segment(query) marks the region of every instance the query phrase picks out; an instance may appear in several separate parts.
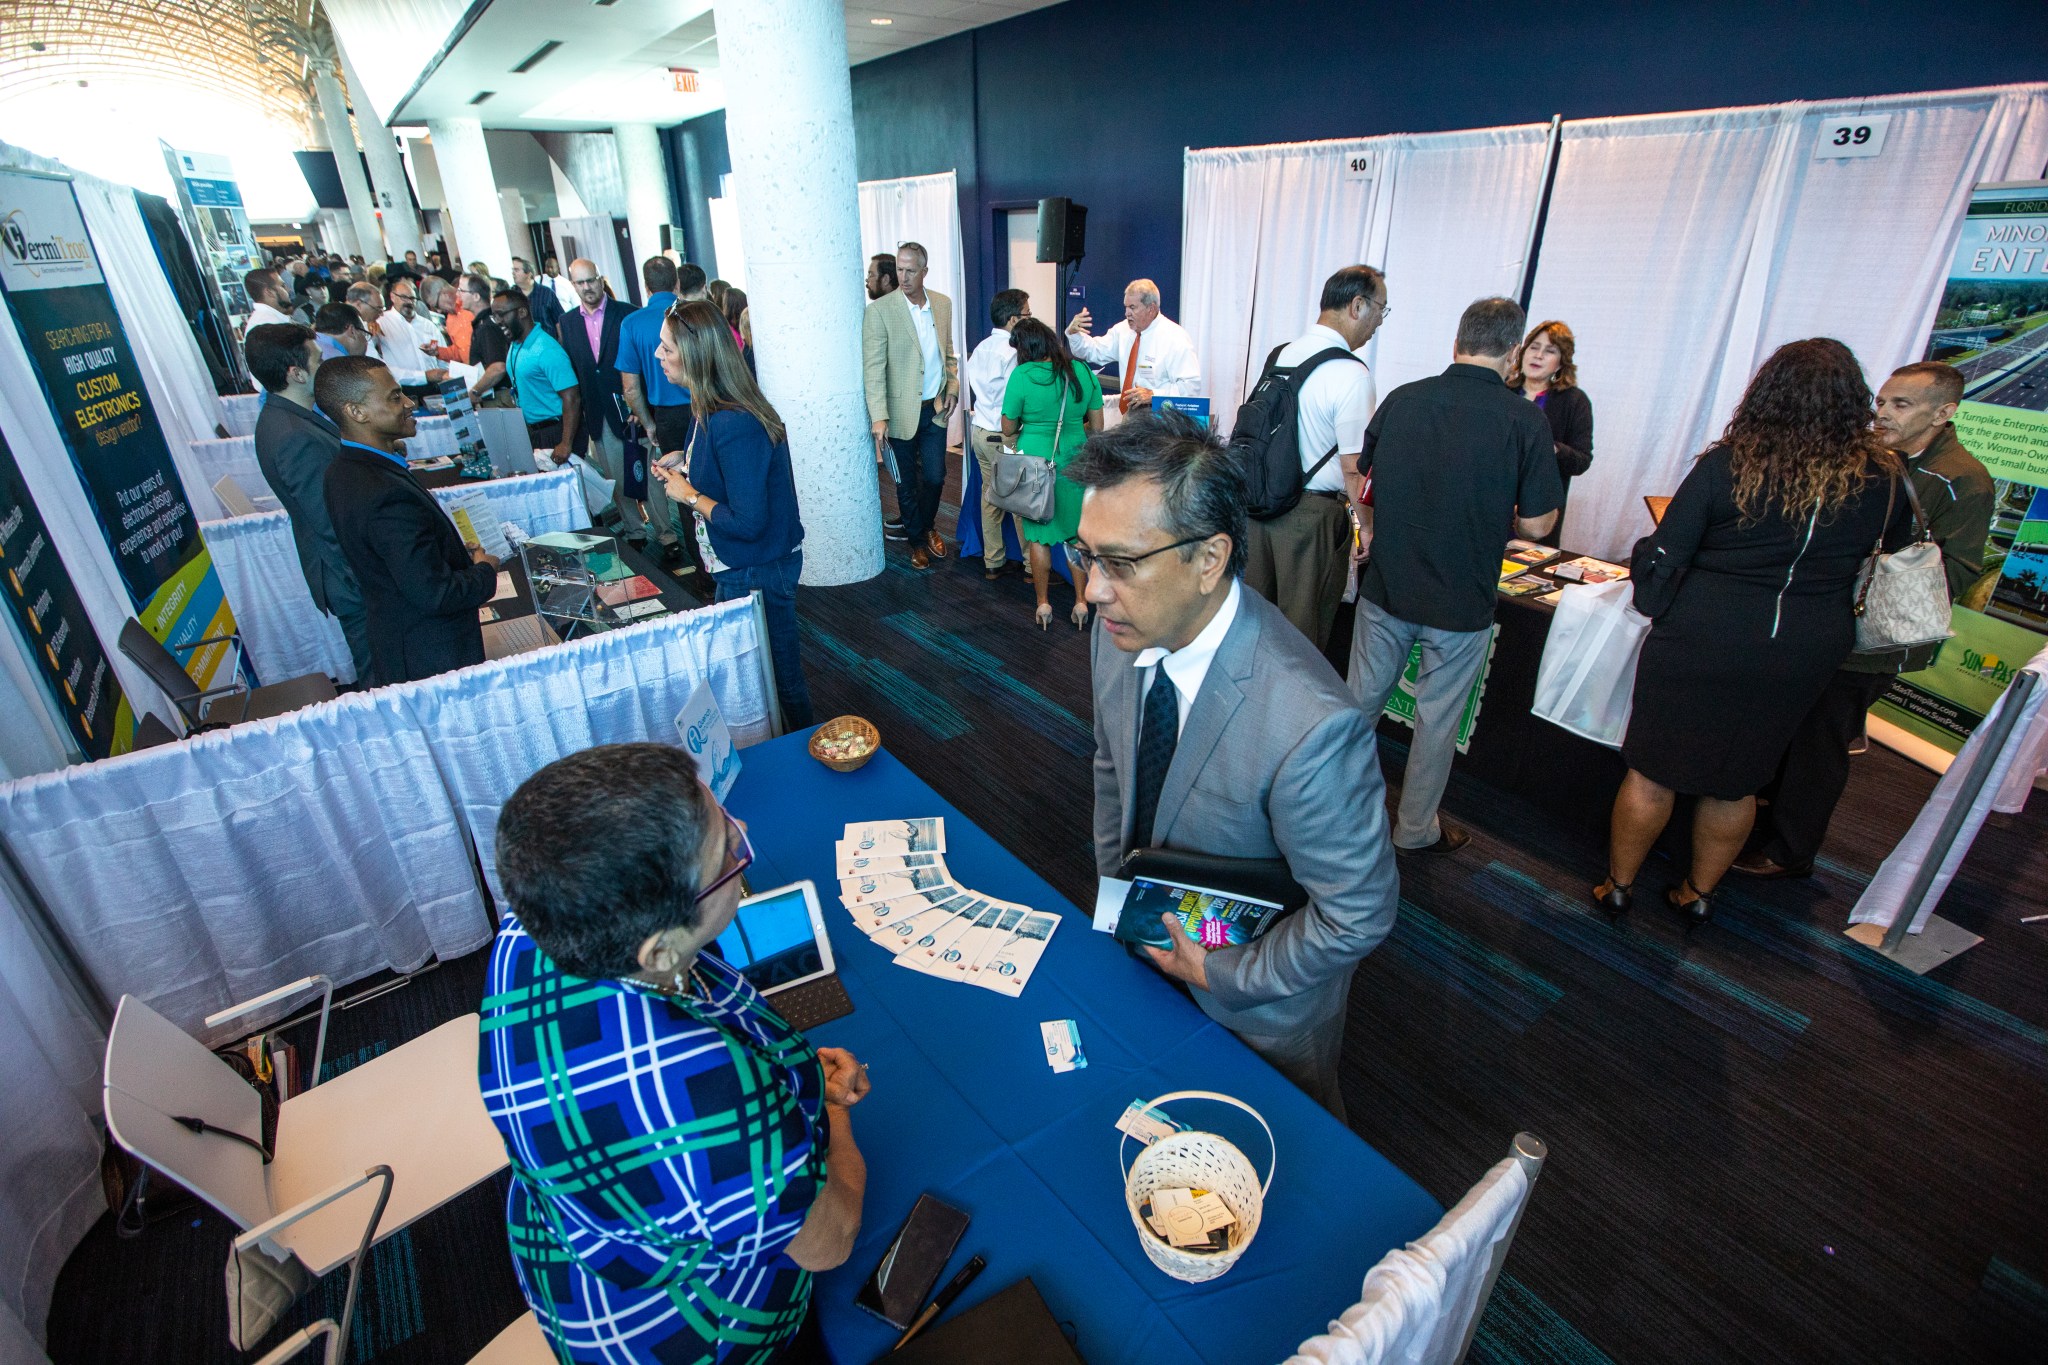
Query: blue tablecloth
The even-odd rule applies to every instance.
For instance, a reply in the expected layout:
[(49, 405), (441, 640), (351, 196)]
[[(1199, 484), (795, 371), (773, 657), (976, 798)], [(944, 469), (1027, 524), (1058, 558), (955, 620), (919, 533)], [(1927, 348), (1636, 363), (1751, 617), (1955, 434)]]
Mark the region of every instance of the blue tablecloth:
[[(743, 750), (743, 769), (728, 806), (749, 824), (758, 859), (749, 881), (759, 890), (806, 878), (816, 882), (854, 1014), (813, 1031), (816, 1042), (848, 1048), (870, 1067), (873, 1091), (852, 1116), (869, 1174), (861, 1236), (848, 1263), (818, 1280), (817, 1304), (826, 1337), (841, 1365), (864, 1365), (892, 1344), (894, 1332), (852, 1302), (920, 1192), (968, 1211), (973, 1221), (940, 1284), (974, 1253), (989, 1262), (954, 1314), (1029, 1275), (1057, 1318), (1076, 1327), (1079, 1352), (1090, 1365), (1277, 1362), (1357, 1299), (1365, 1272), (1388, 1250), (1426, 1233), (1443, 1211), (1425, 1191), (1307, 1098), (1089, 920), (885, 751), (855, 773), (837, 774), (807, 756), (807, 730)], [(1184, 1089), (1219, 1090), (1258, 1108), (1275, 1132), (1279, 1161), (1259, 1233), (1241, 1260), (1220, 1280), (1193, 1286), (1168, 1277), (1147, 1260), (1125, 1208), (1115, 1120), (1130, 1101)], [(1067, 916), (1019, 999), (897, 968), (838, 905), (833, 846), (849, 820), (944, 815), (950, 871), (968, 887)], [(1248, 1116), (1210, 1102), (1168, 1106), (1182, 1121), (1229, 1138), (1263, 1175), (1270, 1160), (1263, 1136)], [(1089, 1067), (1055, 1076), (1042, 1056), (1040, 1020), (1075, 1019)]]

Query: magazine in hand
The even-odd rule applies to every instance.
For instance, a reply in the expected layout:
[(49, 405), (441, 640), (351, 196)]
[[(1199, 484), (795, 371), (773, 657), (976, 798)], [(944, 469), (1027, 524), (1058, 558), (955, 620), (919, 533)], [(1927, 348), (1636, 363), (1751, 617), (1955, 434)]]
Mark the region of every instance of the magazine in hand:
[(1161, 915), (1175, 914), (1195, 941), (1210, 949), (1243, 945), (1258, 937), (1282, 912), (1282, 907), (1275, 903), (1202, 888), (1178, 886), (1142, 878), (1132, 881), (1113, 934), (1120, 941), (1166, 949), (1172, 945)]

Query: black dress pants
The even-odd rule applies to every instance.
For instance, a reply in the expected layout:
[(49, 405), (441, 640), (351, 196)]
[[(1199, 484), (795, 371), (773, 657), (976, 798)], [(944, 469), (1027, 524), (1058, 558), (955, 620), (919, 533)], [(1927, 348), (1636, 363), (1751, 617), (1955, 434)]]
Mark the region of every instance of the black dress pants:
[(1847, 783), (1851, 745), (1862, 735), (1867, 711), (1888, 688), (1895, 675), (1838, 670), (1799, 726), (1781, 762), (1775, 779), (1758, 794), (1770, 804), (1758, 812), (1758, 836), (1752, 848), (1781, 866), (1799, 873), (1810, 871), (1824, 841), (1830, 820)]

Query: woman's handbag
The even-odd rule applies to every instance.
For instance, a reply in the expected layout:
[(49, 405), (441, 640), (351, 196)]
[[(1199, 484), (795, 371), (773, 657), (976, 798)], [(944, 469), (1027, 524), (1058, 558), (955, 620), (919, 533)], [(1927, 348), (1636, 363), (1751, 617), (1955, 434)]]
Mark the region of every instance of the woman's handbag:
[[(1861, 571), (1856, 598), (1856, 651), (1887, 651), (1944, 640), (1950, 637), (1951, 601), (1940, 547), (1931, 536), (1909, 473), (1893, 484), (1893, 495), (1902, 481), (1914, 516), (1917, 540), (1890, 555), (1882, 551), (1882, 531)], [(1893, 496), (1888, 497), (1885, 525), (1889, 525)]]
[[(1000, 510), (1030, 521), (1045, 523), (1053, 519), (1056, 507), (1057, 466), (1051, 458), (1033, 456), (1006, 449), (999, 456), (994, 469), (993, 487), (984, 491), (985, 500)], [(1057, 453), (1063, 428), (1066, 403), (1063, 392), (1052, 449)]]
[(1632, 605), (1633, 582), (1619, 579), (1609, 583), (1568, 585), (1559, 596), (1539, 668), (1533, 713), (1569, 731), (1609, 747), (1618, 748), (1627, 732), (1638, 658), (1652, 622)]

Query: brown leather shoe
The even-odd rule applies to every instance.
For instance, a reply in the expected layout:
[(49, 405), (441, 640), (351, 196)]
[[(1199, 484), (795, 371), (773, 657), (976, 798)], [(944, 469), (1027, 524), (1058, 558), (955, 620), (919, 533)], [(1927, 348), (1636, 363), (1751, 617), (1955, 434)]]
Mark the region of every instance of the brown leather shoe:
[(930, 565), (930, 557), (923, 546), (914, 546), (910, 552), (910, 562), (913, 569), (921, 571), (929, 569)]
[(948, 553), (945, 541), (934, 528), (928, 532), (926, 539), (926, 546), (929, 551), (930, 557), (936, 559), (944, 559)]
[(1806, 878), (1813, 875), (1813, 867), (1800, 869), (1783, 866), (1761, 853), (1749, 853), (1737, 858), (1729, 869), (1738, 874), (1762, 880), (1795, 879)]

